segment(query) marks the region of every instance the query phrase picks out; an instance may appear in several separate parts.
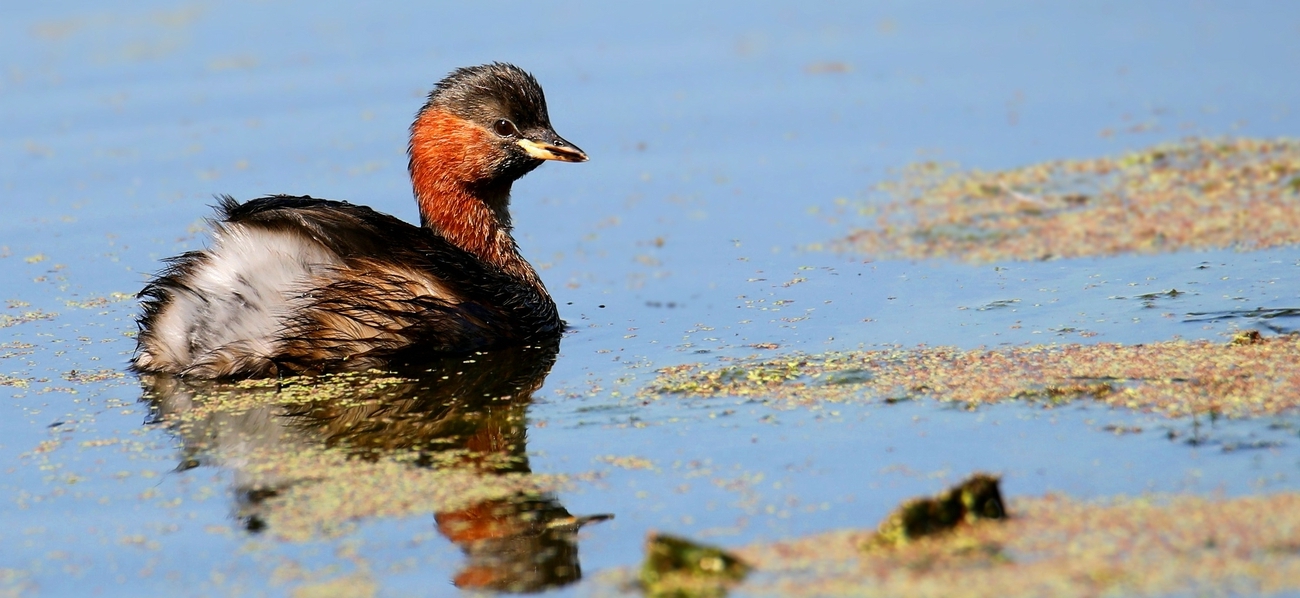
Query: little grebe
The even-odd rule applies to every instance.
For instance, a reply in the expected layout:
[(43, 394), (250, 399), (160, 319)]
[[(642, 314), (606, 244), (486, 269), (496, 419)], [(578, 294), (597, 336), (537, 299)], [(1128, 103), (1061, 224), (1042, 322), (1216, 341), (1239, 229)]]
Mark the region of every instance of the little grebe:
[(137, 370), (203, 378), (251, 377), (290, 373), (365, 369), (433, 353), (460, 352), (557, 337), (564, 327), (554, 303), (532, 266), (523, 259), (512, 236), (508, 204), (512, 183), (547, 160), (584, 162), (587, 154), (558, 135), (551, 126), (542, 89), (531, 75), (513, 65), (498, 63), (456, 70), (436, 85), (410, 128), (409, 169), (422, 227), (346, 202), (278, 195), (240, 203), (222, 195), (210, 247), (178, 256), (140, 292), (143, 308), (134, 366)]

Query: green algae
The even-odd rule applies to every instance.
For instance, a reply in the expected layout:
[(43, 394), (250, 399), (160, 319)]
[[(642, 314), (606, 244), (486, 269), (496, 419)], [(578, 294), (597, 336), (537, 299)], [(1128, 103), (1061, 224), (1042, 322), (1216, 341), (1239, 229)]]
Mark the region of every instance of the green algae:
[(740, 582), (749, 574), (751, 566), (723, 549), (706, 545), (681, 537), (652, 532), (646, 539), (646, 555), (640, 571), (639, 579), (641, 587), (647, 596), (662, 598), (710, 598), (724, 596), (728, 588)]
[(59, 314), (38, 310), (24, 312), (17, 316), (13, 316), (5, 314), (0, 314), (0, 328), (5, 328), (26, 323), (45, 320), (52, 320)]
[(912, 499), (902, 504), (881, 523), (877, 532), (863, 547), (867, 550), (902, 546), (919, 539), (952, 531), (961, 525), (972, 525), (985, 520), (1001, 520), (1007, 518), (999, 486), (1001, 478), (989, 474), (977, 473), (937, 496)]
[(1300, 168), (1300, 141), (1289, 139), (1189, 139), (1112, 157), (1053, 161), (1000, 172), (958, 171), (947, 165), (924, 163), (905, 170), (900, 179), (879, 186), (887, 198), (883, 205), (869, 204), (860, 211), (877, 219), (874, 227), (855, 232), (836, 246), (880, 259), (949, 258), (981, 263), (1002, 260), (1028, 260), (1218, 248), (1260, 249), (1300, 243), (1300, 214), (1294, 209)]
[(1088, 399), (1111, 406), (1158, 413), (1173, 417), (1204, 413), (1233, 417), (1273, 415), (1300, 407), (1300, 378), (1293, 367), (1300, 359), (1300, 336), (1265, 337), (1243, 333), (1227, 344), (1204, 341), (1167, 341), (1140, 345), (1100, 344), (1067, 344), (964, 350), (948, 347), (901, 348), (732, 360), (719, 367), (691, 364), (661, 369), (642, 394), (646, 399), (671, 395), (701, 397), (730, 396), (755, 398), (777, 406), (805, 406), (828, 402), (861, 401), (894, 401), (927, 398), (973, 406), (1014, 400), (1053, 405)]

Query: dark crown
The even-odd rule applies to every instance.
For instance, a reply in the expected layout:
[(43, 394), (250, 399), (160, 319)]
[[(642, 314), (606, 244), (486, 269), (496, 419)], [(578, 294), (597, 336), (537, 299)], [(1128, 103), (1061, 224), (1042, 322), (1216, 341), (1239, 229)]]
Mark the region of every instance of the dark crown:
[(435, 108), (488, 127), (499, 118), (508, 118), (520, 129), (550, 126), (545, 99), (541, 86), (533, 76), (516, 66), (505, 63), (492, 63), (484, 65), (459, 68), (440, 81), (431, 93), (421, 112)]

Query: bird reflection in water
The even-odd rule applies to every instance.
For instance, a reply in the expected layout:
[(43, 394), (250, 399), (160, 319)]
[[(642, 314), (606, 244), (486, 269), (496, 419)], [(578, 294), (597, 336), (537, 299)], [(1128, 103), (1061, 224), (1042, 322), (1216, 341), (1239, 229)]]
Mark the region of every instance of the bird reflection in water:
[[(247, 531), (275, 533), (280, 511), (303, 508), (293, 503), (303, 489), (328, 484), (329, 473), (318, 464), (334, 462), (341, 485), (370, 484), (370, 488), (347, 488), (344, 492), (380, 493), (397, 492), (410, 472), (467, 474), (462, 478), (490, 482), (510, 480), (501, 491), (473, 493), (484, 498), (452, 497), (448, 509), (431, 502), (438, 531), (461, 548), (468, 560), (452, 581), (459, 587), (518, 592), (536, 591), (571, 583), (581, 578), (576, 539), (582, 525), (612, 517), (608, 515), (573, 517), (543, 484), (534, 484), (526, 452), (526, 412), (534, 392), (541, 386), (555, 360), (558, 342), (545, 346), (521, 347), (408, 365), (397, 371), (246, 384), (189, 381), (171, 377), (142, 375), (146, 401), (152, 404), (152, 422), (165, 426), (181, 440), (184, 453), (180, 470), (211, 464), (233, 472), (240, 521)], [(381, 478), (353, 479), (343, 465), (396, 463), (401, 467), (376, 468)], [(284, 466), (306, 453), (332, 456), (304, 467)], [(318, 527), (337, 526), (346, 522), (324, 520), (338, 512), (323, 508)], [(429, 497), (416, 494), (415, 503)]]

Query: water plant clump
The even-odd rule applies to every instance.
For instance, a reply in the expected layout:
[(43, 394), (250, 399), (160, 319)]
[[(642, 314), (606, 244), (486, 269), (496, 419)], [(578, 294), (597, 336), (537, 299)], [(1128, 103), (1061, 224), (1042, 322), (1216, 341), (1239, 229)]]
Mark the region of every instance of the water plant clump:
[(888, 547), (901, 546), (921, 538), (939, 535), (952, 530), (963, 524), (972, 525), (983, 520), (999, 520), (1007, 518), (999, 486), (1000, 477), (985, 473), (975, 473), (962, 482), (933, 497), (916, 498), (906, 501), (881, 523), (876, 534), (865, 544), (864, 548)]
[(651, 532), (646, 540), (646, 557), (640, 572), (639, 582), (646, 595), (657, 597), (701, 598), (723, 596), (729, 588), (743, 580), (752, 569), (749, 565), (735, 556), (719, 548), (698, 543), (682, 537)]

